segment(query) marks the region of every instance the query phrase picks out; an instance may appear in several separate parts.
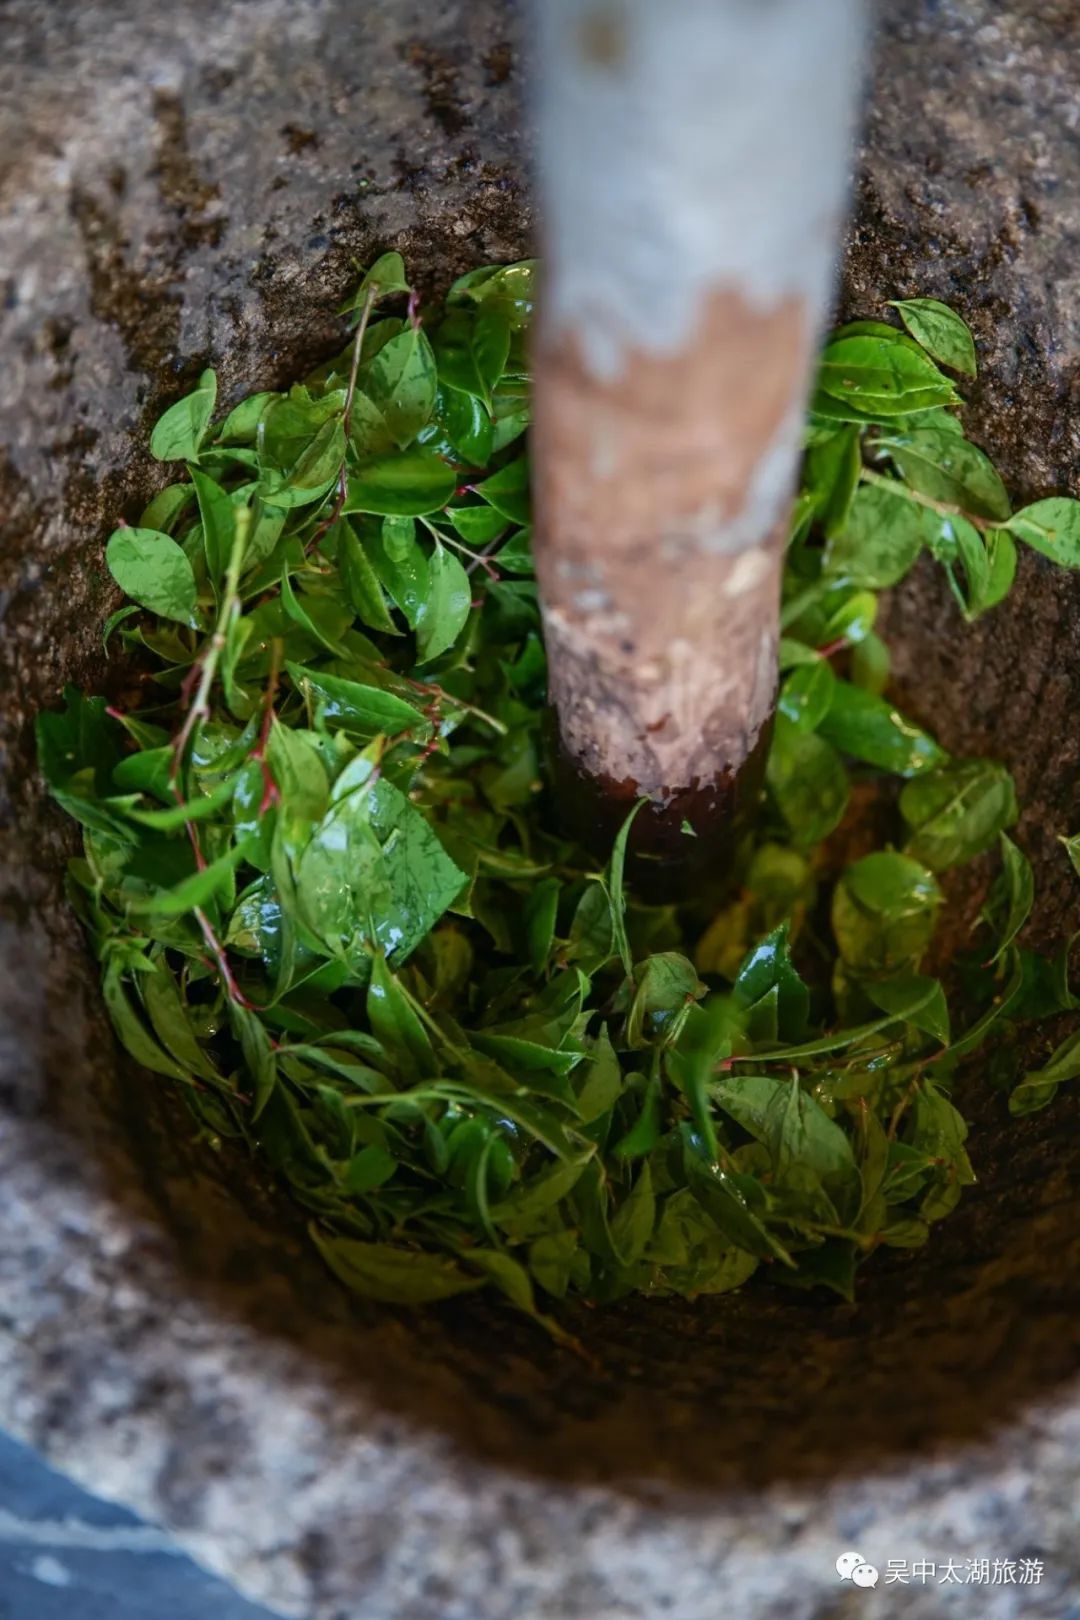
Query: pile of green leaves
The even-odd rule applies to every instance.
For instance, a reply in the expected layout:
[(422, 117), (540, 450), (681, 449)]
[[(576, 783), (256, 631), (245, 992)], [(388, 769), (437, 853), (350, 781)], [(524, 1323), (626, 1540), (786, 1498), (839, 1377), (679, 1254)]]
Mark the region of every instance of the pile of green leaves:
[[(243, 1143), (289, 1185), (329, 1266), (359, 1293), (393, 1303), (431, 1301), (491, 1284), (535, 1316), (570, 1292), (604, 1303), (633, 1291), (691, 1296), (733, 1289), (756, 1271), (851, 1297), (856, 1266), (878, 1246), (917, 1247), (973, 1178), (952, 1090), (960, 1064), (1027, 1018), (1075, 1007), (1064, 954), (1046, 963), (1016, 943), (1033, 902), (1031, 867), (1007, 832), (1018, 811), (1009, 772), (989, 760), (955, 759), (887, 699), (888, 651), (874, 629), (877, 598), (929, 550), (969, 618), (990, 609), (1010, 588), (1018, 540), (1069, 566), (1080, 563), (1080, 502), (1054, 498), (1014, 514), (992, 463), (962, 434), (954, 374), (974, 372), (973, 342), (959, 317), (930, 299), (897, 304), (903, 327), (864, 321), (839, 331), (822, 355), (785, 580), (779, 705), (763, 803), (734, 895), (703, 929), (677, 907), (640, 906), (624, 881), (625, 827), (603, 872), (561, 835), (543, 790), (540, 735), (546, 673), (530, 551), (527, 340), (535, 266), (483, 268), (457, 281), (442, 308), (421, 313), (395, 253), (375, 263), (346, 309), (356, 331), (343, 352), (286, 393), (257, 393), (220, 416), (213, 370), (156, 423), (150, 449), (180, 474), (107, 543), (108, 569), (130, 601), (107, 624), (141, 674), (141, 697), (124, 709), (69, 689), (66, 710), (39, 718), (40, 763), (55, 799), (84, 826), (84, 854), (70, 864), (70, 894), (102, 963), (104, 998), (121, 1043), (144, 1068), (179, 1083), (210, 1144)], [(990, 850), (1000, 862), (964, 986), (977, 1011), (957, 1034), (940, 980), (924, 969), (944, 903), (943, 873)], [(877, 796), (888, 842), (845, 866), (842, 829), (853, 786)], [(1014, 1113), (1040, 1106), (1080, 1067), (1080, 1037), (1011, 1089)]]

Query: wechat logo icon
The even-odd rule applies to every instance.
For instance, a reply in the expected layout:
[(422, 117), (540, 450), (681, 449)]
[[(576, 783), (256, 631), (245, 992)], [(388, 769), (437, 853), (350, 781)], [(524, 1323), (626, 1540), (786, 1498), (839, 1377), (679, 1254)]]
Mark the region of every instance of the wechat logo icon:
[(842, 1580), (850, 1580), (854, 1585), (865, 1588), (876, 1586), (879, 1578), (878, 1570), (863, 1559), (862, 1555), (854, 1551), (846, 1551), (837, 1558), (835, 1566), (837, 1573)]

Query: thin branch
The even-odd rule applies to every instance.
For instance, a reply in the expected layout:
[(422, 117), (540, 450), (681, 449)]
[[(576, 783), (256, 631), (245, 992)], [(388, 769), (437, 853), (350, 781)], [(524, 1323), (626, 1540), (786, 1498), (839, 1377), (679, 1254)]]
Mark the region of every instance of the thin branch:
[(916, 491), (901, 481), (867, 468), (863, 467), (860, 473), (861, 480), (887, 489), (915, 503), (923, 506), (943, 516), (962, 518), (983, 533), (1004, 526), (1000, 523), (977, 516), (955, 505), (937, 500)]
[(355, 394), (362, 347), (369, 319), (377, 294), (377, 286), (373, 283), (368, 289), (362, 308), (354, 340), (351, 367), (342, 419), (347, 441), (351, 428), (351, 416)]
[(337, 477), (337, 491), (331, 511), (316, 528), (304, 548), (305, 555), (309, 555), (340, 517), (348, 495), (347, 457), (352, 415), (362, 348), (370, 315), (377, 295), (376, 285), (372, 284), (368, 289), (362, 308), (354, 339), (350, 371), (342, 417), (346, 446)]
[[(202, 719), (210, 715), (209, 697), (232, 622), (240, 611), (239, 578), (250, 525), (250, 511), (239, 507), (234, 514), (234, 532), (216, 624), (186, 677), (182, 694), (186, 697), (194, 686), (194, 693), (183, 722), (171, 744), (169, 782), (178, 803), (184, 803), (181, 775), (189, 746)], [(252, 1006), (235, 981), (224, 946), (218, 938), (206, 912), (200, 907), (194, 907), (194, 913), (205, 942), (216, 963), (229, 998), (238, 1005)], [(197, 869), (204, 870), (206, 865), (195, 822), (187, 818), (185, 826), (193, 851)]]

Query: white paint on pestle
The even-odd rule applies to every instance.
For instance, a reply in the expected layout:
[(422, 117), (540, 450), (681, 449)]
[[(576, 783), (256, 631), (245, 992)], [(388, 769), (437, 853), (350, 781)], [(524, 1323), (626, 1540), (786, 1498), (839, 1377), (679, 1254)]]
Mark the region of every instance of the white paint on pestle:
[(693, 338), (707, 293), (728, 284), (752, 307), (767, 310), (793, 294), (821, 316), (828, 295), (835, 245), (846, 194), (852, 121), (863, 37), (863, 0), (536, 0), (535, 15), (542, 39), (540, 193), (545, 228), (546, 294), (542, 315), (546, 342), (569, 330), (580, 337), (588, 365), (598, 378), (618, 377), (630, 349), (676, 354)]

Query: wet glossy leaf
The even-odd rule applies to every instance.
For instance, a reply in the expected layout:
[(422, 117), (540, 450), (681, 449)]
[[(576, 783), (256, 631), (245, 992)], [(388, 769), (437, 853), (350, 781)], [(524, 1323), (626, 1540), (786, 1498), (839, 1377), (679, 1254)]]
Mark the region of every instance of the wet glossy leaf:
[(970, 760), (949, 763), (906, 784), (900, 796), (900, 810), (911, 831), (906, 846), (907, 854), (938, 872), (973, 858), (996, 842), (1000, 833), (1017, 819), (1018, 809), (1013, 779), (1005, 768), (990, 761)]
[(802, 731), (815, 731), (827, 713), (836, 683), (833, 671), (826, 660), (817, 657), (814, 661), (799, 665), (782, 683), (777, 701), (777, 711)]
[(777, 719), (767, 766), (766, 777), (770, 793), (787, 827), (791, 840), (801, 847), (808, 847), (826, 838), (842, 819), (848, 801), (848, 781), (841, 760), (833, 747), (816, 734), (803, 731), (781, 714)]
[(908, 856), (880, 851), (863, 858), (847, 868), (833, 893), (832, 926), (842, 958), (854, 970), (871, 973), (891, 972), (919, 959), (930, 942), (942, 896), (933, 874)]
[(899, 582), (914, 564), (922, 547), (923, 537), (919, 511), (908, 498), (876, 484), (866, 484), (858, 489), (844, 525), (836, 531), (826, 551), (825, 565), (828, 573), (860, 587), (885, 589)]
[(365, 460), (359, 469), (349, 474), (348, 494), (342, 510), (346, 513), (361, 512), (379, 515), (424, 516), (441, 510), (455, 494), (456, 480), (454, 470), (437, 456), (420, 449), (413, 449), (401, 454), (376, 456)]
[(439, 656), (450, 648), (459, 637), (469, 615), (472, 593), (469, 579), (459, 559), (441, 544), (437, 543), (428, 567), (427, 591), (416, 618), (417, 650), (419, 661), (425, 663)]
[(734, 997), (745, 1011), (748, 1030), (753, 1038), (752, 1020), (754, 1007), (772, 991), (776, 991), (777, 1028), (766, 1038), (773, 1040), (796, 1041), (804, 1035), (809, 1011), (809, 990), (791, 961), (789, 942), (789, 925), (785, 922), (776, 928), (749, 951), (740, 968), (734, 984)]
[(409, 956), (446, 910), (465, 883), (465, 877), (441, 845), (435, 832), (400, 790), (381, 778), (373, 786), (348, 793), (331, 805), (306, 842), (296, 868), (297, 901), (304, 922), (326, 946), (363, 976), (370, 951), (377, 946), (397, 963)]
[(511, 522), (521, 525), (530, 523), (531, 511), (529, 498), (528, 463), (525, 457), (520, 457), (489, 477), (472, 486), (475, 492)]
[(400, 634), (388, 609), (379, 578), (363, 542), (348, 522), (342, 522), (339, 527), (339, 542), (338, 563), (350, 602), (362, 622), (370, 628), (391, 635)]
[(364, 373), (363, 390), (378, 409), (396, 444), (403, 449), (411, 443), (430, 417), (435, 404), (437, 377), (435, 357), (428, 339), (422, 329), (410, 325), (382, 347)]
[(369, 738), (379, 734), (394, 735), (408, 731), (422, 739), (431, 733), (430, 723), (413, 706), (387, 690), (290, 663), (286, 667), (296, 685), (313, 703), (322, 722), (338, 726), (360, 737)]
[(945, 762), (947, 755), (930, 736), (905, 718), (893, 705), (873, 693), (845, 682), (838, 682), (827, 712), (820, 725), (820, 736), (839, 750), (856, 759), (902, 776), (913, 777)]

